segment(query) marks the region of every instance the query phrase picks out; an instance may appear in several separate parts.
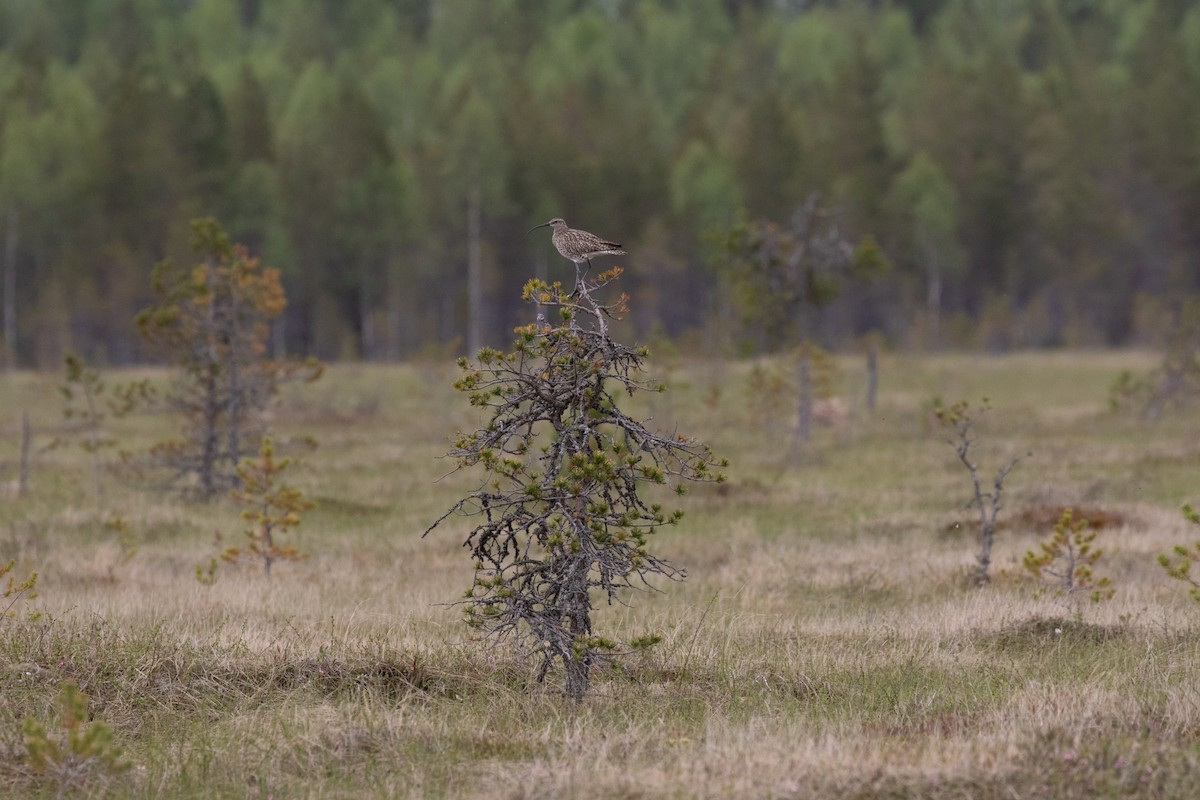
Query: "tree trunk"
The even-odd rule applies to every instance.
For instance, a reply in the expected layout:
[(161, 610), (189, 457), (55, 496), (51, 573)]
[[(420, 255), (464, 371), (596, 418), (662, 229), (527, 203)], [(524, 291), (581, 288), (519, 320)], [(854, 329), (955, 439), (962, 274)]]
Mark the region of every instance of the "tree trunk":
[(473, 356), (483, 345), (483, 296), (482, 273), (481, 222), (481, 190), (477, 180), (468, 192), (467, 215), (467, 265), (468, 317), (467, 352)]
[(371, 293), (368, 289), (365, 280), (359, 290), (360, 342), (360, 350), (359, 357), (364, 361), (372, 361), (377, 359), (377, 333), (375, 329), (375, 322), (370, 299)]
[(810, 371), (810, 356), (806, 353), (802, 353), (799, 358), (797, 364), (798, 393), (797, 426), (793, 443), (793, 451), (798, 452), (809, 439), (811, 431), (812, 399), (812, 391)]
[[(271, 577), (271, 569), (274, 559), (273, 554), (274, 550), (271, 530), (269, 526), (263, 532), (264, 573), (268, 581)], [(265, 518), (269, 513), (269, 507), (263, 507), (260, 512)]]
[(566, 674), (565, 691), (568, 697), (578, 702), (582, 702), (589, 688), (589, 667), (586, 656), (575, 656), (566, 662), (565, 670)]
[(989, 581), (989, 572), (991, 560), (991, 554), (995, 533), (995, 520), (986, 520), (986, 514), (981, 514), (985, 519), (981, 522), (980, 551), (977, 560), (977, 565), (974, 576), (975, 584), (981, 586), (986, 585)]
[(103, 501), (102, 466), (100, 454), (100, 424), (92, 388), (84, 383), (83, 392), (88, 412), (88, 448), (92, 463), (94, 499), (98, 506)]
[(27, 410), (23, 410), (21, 424), (21, 439), (19, 473), (17, 495), (24, 496), (28, 490), (31, 444), (31, 429)]
[(383, 336), (383, 359), (389, 362), (395, 362), (399, 360), (404, 341), (403, 320), (399, 305), (401, 295), (398, 287), (399, 279), (396, 273), (396, 267), (395, 263), (399, 258), (398, 254), (394, 254), (388, 258), (388, 266), (384, 281), (385, 285), (384, 296), (386, 298), (385, 329)]
[(873, 345), (869, 345), (867, 353), (867, 390), (866, 403), (868, 412), (872, 412), (876, 411), (878, 378), (878, 349)]
[[(565, 620), (569, 632), (575, 640), (572, 644), (569, 657), (563, 659), (566, 676), (565, 690), (568, 697), (578, 702), (582, 701), (588, 689), (591, 660), (590, 647), (578, 641), (591, 635), (590, 611), (591, 607), (588, 586), (588, 577), (591, 566), (591, 556), (583, 551), (572, 556), (562, 595), (565, 601)], [(586, 518), (580, 517), (578, 527), (580, 531), (586, 530)], [(580, 536), (590, 535), (581, 531)]]
[(219, 412), (219, 403), (215, 369), (211, 365), (206, 376), (203, 395), (202, 424), (202, 441), (200, 467), (198, 471), (200, 483), (200, 493), (204, 499), (210, 499), (217, 494), (216, 477), (217, 449), (219, 432), (217, 428)]
[(942, 290), (942, 279), (936, 264), (936, 259), (930, 256), (926, 303), (929, 322), (928, 342), (931, 349), (937, 349), (940, 343), (940, 313)]
[(285, 315), (281, 314), (271, 323), (272, 356), (277, 359), (283, 359), (286, 354), (286, 340)]
[[(582, 701), (588, 689), (591, 658), (590, 648), (585, 641), (591, 634), (589, 579), (596, 547), (589, 524), (589, 514), (584, 499), (577, 496), (567, 500), (565, 504), (570, 528), (579, 545), (565, 552), (558, 604), (562, 612), (562, 634), (564, 643), (565, 691), (568, 697), (578, 702)], [(568, 436), (568, 444), (563, 448), (564, 468), (576, 455), (585, 454), (590, 450), (584, 438), (577, 438), (580, 431), (568, 429), (564, 431)], [(582, 405), (575, 408), (581, 418), (586, 418), (588, 409)]]
[[(227, 312), (229, 320), (226, 324), (229, 328), (228, 355), (224, 379), (225, 411), (228, 423), (227, 450), (226, 456), (231, 471), (235, 471), (242, 454), (243, 423), (247, 413), (245, 406), (250, 392), (249, 383), (255, 380), (255, 376), (248, 371), (244, 374), (242, 368), (243, 362), (253, 362), (255, 354), (250, 352), (246, 340), (248, 333), (242, 329), (244, 320), (237, 291), (230, 291)], [(218, 299), (214, 290), (212, 303), (215, 308)], [(214, 279), (215, 270), (210, 266), (210, 280)]]
[(16, 366), (17, 349), (16, 342), (16, 263), (18, 240), (18, 211), (13, 207), (8, 213), (4, 252), (3, 297), (3, 316), (2, 329), (5, 352), (5, 364), (10, 369)]

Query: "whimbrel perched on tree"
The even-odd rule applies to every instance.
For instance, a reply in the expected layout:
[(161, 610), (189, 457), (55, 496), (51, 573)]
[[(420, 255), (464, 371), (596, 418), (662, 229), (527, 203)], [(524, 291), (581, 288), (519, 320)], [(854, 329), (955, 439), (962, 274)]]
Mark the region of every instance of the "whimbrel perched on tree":
[(569, 228), (562, 218), (553, 218), (546, 223), (536, 226), (529, 231), (548, 226), (553, 228), (552, 241), (559, 253), (579, 266), (586, 263), (590, 269), (590, 258), (601, 255), (626, 255), (620, 244), (604, 240), (588, 232)]

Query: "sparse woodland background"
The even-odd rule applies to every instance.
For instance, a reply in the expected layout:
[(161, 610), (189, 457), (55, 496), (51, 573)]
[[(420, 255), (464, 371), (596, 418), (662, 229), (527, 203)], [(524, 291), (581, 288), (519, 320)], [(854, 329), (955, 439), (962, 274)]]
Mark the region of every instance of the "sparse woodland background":
[[(1176, 302), (1200, 286), (1200, 5), (1182, 0), (805, 2), (801, 0), (354, 0), (5, 0), (0, 6), (0, 334), (7, 364), (55, 367), (70, 349), (99, 365), (150, 359), (128, 320), (150, 301), (148, 271), (164, 256), (188, 263), (188, 220), (212, 214), (263, 263), (281, 268), (289, 306), (273, 333), (275, 350), (327, 358), (388, 359), (506, 342), (513, 325), (527, 321), (514, 288), (531, 275), (558, 277), (564, 266), (544, 237), (526, 237), (527, 227), (555, 215), (627, 245), (633, 333), (686, 340), (694, 353), (731, 355), (773, 346), (745, 322), (723, 265), (722, 234), (748, 220), (785, 221), (815, 191), (853, 239), (873, 235), (893, 268), (873, 281), (848, 287), (810, 321), (809, 332), (828, 347), (877, 330), (899, 347), (1017, 347), (1157, 344)], [(484, 283), (484, 307), (468, 310), (467, 275)]]

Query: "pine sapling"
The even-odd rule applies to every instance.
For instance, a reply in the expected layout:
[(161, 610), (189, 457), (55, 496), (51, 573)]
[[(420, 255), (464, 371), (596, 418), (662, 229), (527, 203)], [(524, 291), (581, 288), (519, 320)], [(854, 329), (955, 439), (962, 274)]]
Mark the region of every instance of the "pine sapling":
[[(1200, 603), (1200, 583), (1191, 573), (1191, 567), (1194, 561), (1200, 560), (1200, 541), (1190, 548), (1182, 545), (1177, 545), (1173, 548), (1174, 558), (1166, 554), (1161, 554), (1158, 560), (1170, 578), (1185, 582), (1191, 585), (1190, 593), (1194, 600)], [(1195, 524), (1200, 525), (1200, 513), (1190, 504), (1186, 504), (1181, 508), (1185, 518)]]
[(209, 557), (207, 562), (198, 563), (195, 568), (195, 579), (203, 585), (212, 587), (217, 582), (220, 560), (227, 549), (224, 544), (224, 536), (218, 528), (213, 533), (213, 542), (216, 554)]
[(279, 270), (265, 267), (242, 246), (234, 244), (213, 218), (192, 221), (193, 247), (202, 260), (192, 268), (179, 268), (168, 260), (157, 265), (152, 276), (157, 302), (138, 313), (135, 321), (144, 339), (163, 353), (179, 369), (160, 402), (182, 418), (181, 437), (152, 447), (145, 465), (164, 471), (168, 482), (208, 500), (238, 486), (236, 467), (266, 432), (265, 412), (281, 381), (295, 379), (316, 380), (323, 370), (319, 362), (285, 363), (268, 358), (270, 326), (287, 305)]
[(1066, 508), (1054, 526), (1052, 537), (1039, 545), (1039, 552), (1027, 551), (1023, 559), (1023, 566), (1034, 576), (1051, 581), (1062, 595), (1070, 596), (1078, 592), (1090, 592), (1090, 597), (1093, 602), (1111, 598), (1115, 591), (1108, 577), (1097, 577), (1092, 570), (1104, 552), (1094, 545), (1098, 532), (1087, 519), (1074, 517), (1073, 509)]
[(214, 556), (209, 558), (208, 562), (197, 564), (195, 568), (195, 576), (197, 581), (203, 585), (207, 586), (211, 586), (216, 583), (219, 564), (218, 558)]
[(827, 402), (834, 394), (833, 390), (837, 377), (837, 363), (831, 354), (810, 341), (805, 341), (796, 350), (797, 423), (791, 448), (792, 456), (798, 455), (811, 437), (813, 423), (816, 416), (814, 410), (818, 402)]
[(1139, 374), (1126, 370), (1119, 373), (1110, 388), (1110, 405), (1114, 411), (1127, 409), (1138, 410), (1145, 419), (1156, 420), (1170, 407), (1181, 407), (1194, 401), (1200, 384), (1200, 298), (1185, 298), (1171, 313), (1163, 344), (1161, 363), (1149, 373)]
[(6, 619), (12, 612), (13, 606), (22, 599), (28, 600), (35, 599), (37, 595), (35, 588), (38, 576), (37, 572), (29, 573), (23, 581), (18, 582), (14, 573), (16, 559), (12, 559), (0, 566), (0, 595), (0, 621)]
[(65, 373), (65, 382), (58, 388), (65, 401), (63, 412), (64, 419), (70, 423), (77, 423), (80, 435), (79, 446), (91, 458), (94, 498), (98, 503), (103, 496), (102, 473), (104, 465), (101, 456), (101, 451), (115, 445), (115, 440), (106, 434), (104, 427), (105, 414), (100, 407), (100, 399), (106, 387), (98, 371), (88, 367), (80, 355), (68, 354), (64, 357)]
[(114, 514), (104, 524), (104, 528), (114, 535), (117, 552), (107, 567), (108, 576), (110, 581), (116, 581), (116, 569), (127, 564), (137, 555), (138, 545), (129, 528), (128, 522), (122, 517)]
[(62, 797), (72, 788), (83, 783), (94, 774), (120, 773), (128, 769), (129, 764), (121, 760), (122, 750), (114, 741), (111, 729), (104, 721), (89, 721), (89, 698), (71, 681), (63, 685), (58, 701), (59, 711), (58, 725), (62, 732), (56, 735), (49, 733), (44, 725), (31, 718), (26, 718), (23, 723), (24, 741), (30, 764), (34, 770), (52, 778), (57, 785), (57, 796)]
[(28, 412), (22, 409), (21, 422), (21, 436), (17, 488), (17, 497), (23, 497), (27, 495), (29, 483), (30, 459), (32, 448), (32, 429), (30, 424)]
[[(246, 507), (240, 516), (252, 525), (244, 532), (249, 542), (245, 547), (229, 547), (221, 555), (222, 560), (233, 563), (243, 558), (256, 558), (262, 561), (265, 575), (270, 578), (272, 565), (278, 561), (293, 561), (307, 559), (309, 554), (281, 542), (282, 537), (300, 524), (300, 513), (315, 506), (300, 491), (278, 483), (279, 476), (291, 465), (290, 459), (275, 459), (271, 437), (263, 437), (258, 458), (240, 465), (236, 471), (243, 486), (231, 494)], [(197, 575), (203, 583), (202, 570), (198, 566)], [(215, 569), (208, 573), (211, 578)]]
[(786, 405), (789, 392), (789, 380), (776, 368), (759, 363), (754, 365), (747, 377), (745, 385), (746, 406), (755, 422), (762, 425), (773, 437), (778, 434), (778, 420)]

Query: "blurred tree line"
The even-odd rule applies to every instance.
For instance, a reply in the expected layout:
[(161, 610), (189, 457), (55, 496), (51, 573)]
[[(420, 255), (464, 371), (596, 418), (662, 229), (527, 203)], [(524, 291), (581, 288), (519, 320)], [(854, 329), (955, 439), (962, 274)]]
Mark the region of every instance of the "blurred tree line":
[(544, 236), (525, 236), (528, 226), (554, 216), (624, 243), (635, 335), (690, 337), (699, 350), (771, 347), (731, 300), (720, 242), (747, 220), (786, 221), (815, 191), (855, 238), (872, 235), (894, 268), (814, 309), (805, 330), (833, 345), (877, 329), (900, 345), (993, 347), (1125, 344), (1154, 336), (1176, 300), (1198, 290), (1200, 263), (1200, 4), (1181, 0), (485, 0), (2, 0), (0, 16), (0, 335), (7, 363), (52, 364), (71, 348), (103, 363), (124, 363), (144, 357), (130, 318), (150, 300), (152, 264), (169, 256), (186, 262), (190, 219), (211, 214), (267, 264), (280, 267), (290, 303), (274, 334), (277, 348), (326, 357), (396, 358), (465, 339), (469, 258), (486, 298), (477, 324), (485, 343), (504, 343), (513, 325), (528, 321), (516, 290), (528, 276), (571, 276)]

